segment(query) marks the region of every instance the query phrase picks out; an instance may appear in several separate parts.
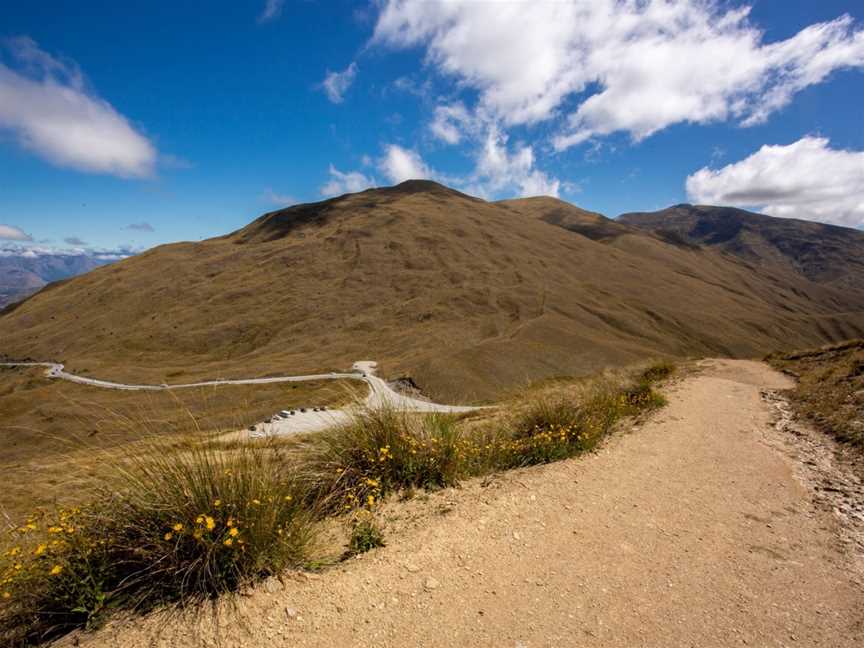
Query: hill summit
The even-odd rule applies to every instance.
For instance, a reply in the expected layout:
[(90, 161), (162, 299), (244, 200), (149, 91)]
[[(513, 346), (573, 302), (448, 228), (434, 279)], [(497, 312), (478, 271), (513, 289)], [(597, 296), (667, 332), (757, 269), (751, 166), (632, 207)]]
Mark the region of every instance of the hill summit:
[(393, 187), (379, 188), (270, 212), (236, 232), (204, 242), (168, 244), (45, 290), (0, 316), (0, 352), (10, 356), (57, 360), (107, 379), (172, 383), (193, 378), (305, 373), (347, 367), (360, 358), (378, 359), (383, 376), (409, 376), (430, 395), (453, 402), (483, 400), (529, 380), (564, 374), (582, 374), (652, 356), (714, 355), (751, 356), (777, 348), (802, 347), (864, 335), (864, 271), (836, 249), (858, 249), (861, 232), (763, 216), (756, 227), (744, 215), (734, 237), (726, 229), (731, 221), (701, 214), (708, 207), (676, 207), (666, 216), (629, 215), (616, 221), (550, 197), (488, 202), (429, 181), (411, 180)]

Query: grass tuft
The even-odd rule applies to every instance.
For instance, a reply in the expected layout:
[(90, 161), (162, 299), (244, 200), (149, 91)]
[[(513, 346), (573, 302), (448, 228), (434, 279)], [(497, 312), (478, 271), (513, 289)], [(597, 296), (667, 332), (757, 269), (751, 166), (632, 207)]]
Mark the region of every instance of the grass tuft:
[(87, 627), (99, 622), (108, 609), (119, 608), (141, 611), (168, 603), (190, 603), (232, 591), (244, 584), (304, 563), (313, 539), (312, 514), (300, 504), (295, 485), (284, 477), (284, 466), (262, 445), (226, 453), (191, 445), (170, 451), (155, 447), (121, 465), (98, 489), (100, 496), (87, 506), (32, 518), (9, 533), (8, 548), (0, 558), (0, 637), (7, 646), (49, 639), (76, 627)]

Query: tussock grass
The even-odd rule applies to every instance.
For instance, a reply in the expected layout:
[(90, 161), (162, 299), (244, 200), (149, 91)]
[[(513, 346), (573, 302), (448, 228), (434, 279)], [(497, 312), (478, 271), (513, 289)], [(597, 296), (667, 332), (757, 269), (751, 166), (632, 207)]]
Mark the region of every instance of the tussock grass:
[(384, 544), (383, 536), (372, 515), (382, 498), (393, 492), (452, 487), (465, 479), (507, 469), (557, 461), (591, 450), (624, 418), (659, 407), (665, 402), (652, 386), (675, 369), (662, 362), (629, 374), (612, 372), (591, 380), (555, 381), (527, 391), (502, 412), (467, 417), (357, 408), (350, 420), (325, 433), (284, 441), (220, 444), (199, 436), (178, 440), (136, 444), (122, 461), (112, 454), (113, 468), (99, 481), (90, 504), (32, 518), (8, 532), (0, 558), (0, 644), (25, 645), (58, 636), (69, 629), (94, 625), (112, 609), (142, 611), (164, 604), (188, 604), (227, 593), (288, 568), (311, 564), (318, 523), (327, 516), (348, 514), (352, 520), (347, 555), (355, 555)]
[(49, 639), (68, 630), (98, 622), (109, 609), (120, 608), (142, 611), (166, 603), (187, 603), (213, 597), (305, 561), (314, 537), (313, 514), (300, 500), (295, 484), (285, 477), (284, 466), (267, 448), (253, 446), (227, 453), (190, 444), (186, 447), (167, 451), (161, 444), (122, 463), (98, 488), (99, 497), (86, 506), (35, 517), (7, 533), (7, 548), (0, 558), (0, 644), (14, 645)]

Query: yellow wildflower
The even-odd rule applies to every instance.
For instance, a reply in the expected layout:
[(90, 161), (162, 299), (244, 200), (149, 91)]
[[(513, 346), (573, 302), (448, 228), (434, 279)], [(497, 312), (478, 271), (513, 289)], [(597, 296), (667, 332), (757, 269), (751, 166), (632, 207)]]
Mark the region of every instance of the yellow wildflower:
[(375, 501), (375, 497), (372, 495), (368, 495), (367, 500), (368, 506), (373, 506)]
[(198, 516), (197, 515), (196, 522), (198, 524), (203, 524), (205, 516), (203, 514)]
[(45, 552), (47, 548), (47, 544), (43, 543), (39, 545), (38, 545), (34, 551), (34, 555), (39, 556), (43, 554)]
[(214, 530), (215, 526), (215, 522), (213, 518), (209, 516), (205, 516), (204, 521), (205, 521), (205, 525), (208, 531)]
[(164, 536), (164, 540), (169, 541), (173, 538), (173, 533), (169, 531), (170, 532), (165, 533)]
[(257, 506), (261, 504), (260, 500), (257, 499), (253, 499), (252, 502), (253, 505)]
[(183, 524), (178, 522), (172, 527), (174, 531), (179, 532), (183, 530), (184, 526)]
[(235, 537), (239, 534), (239, 530), (235, 527), (234, 527), (230, 529), (229, 534), (231, 537)]
[(233, 542), (232, 538), (226, 538), (223, 542), (224, 545), (229, 547), (232, 546)]
[(63, 570), (63, 566), (58, 564), (53, 567), (50, 571), (50, 575), (55, 576), (60, 574)]
[(221, 499), (216, 499), (214, 502), (214, 506), (215, 508), (219, 508), (221, 505), (222, 504)]
[(291, 495), (287, 495), (284, 497), (285, 501), (289, 501), (288, 502), (292, 501), (293, 497)]
[(229, 517), (226, 523), (226, 526), (230, 528), (231, 527), (233, 527), (235, 523), (232, 517)]

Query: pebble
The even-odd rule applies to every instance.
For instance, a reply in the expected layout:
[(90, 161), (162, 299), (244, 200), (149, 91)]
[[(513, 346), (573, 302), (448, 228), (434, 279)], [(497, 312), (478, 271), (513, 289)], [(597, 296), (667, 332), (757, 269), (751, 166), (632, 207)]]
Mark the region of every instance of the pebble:
[(440, 584), (435, 578), (429, 577), (424, 583), (424, 588), (427, 590), (434, 590), (438, 588)]

